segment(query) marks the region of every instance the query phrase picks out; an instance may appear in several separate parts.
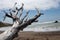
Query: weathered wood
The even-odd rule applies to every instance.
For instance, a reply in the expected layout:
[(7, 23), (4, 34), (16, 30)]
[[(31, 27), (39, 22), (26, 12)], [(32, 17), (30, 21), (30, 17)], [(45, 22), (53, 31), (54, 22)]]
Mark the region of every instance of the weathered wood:
[[(29, 25), (31, 25), (31, 23), (35, 22), (37, 18), (41, 16), (42, 14), (38, 12), (38, 14), (34, 16), (34, 17), (30, 19), (25, 22), (23, 22), (21, 18), (21, 20), (16, 16), (18, 15), (8, 15), (6, 12), (6, 16), (13, 19), (14, 23), (12, 27), (8, 30), (7, 30), (1, 34), (0, 35), (0, 40), (12, 40), (16, 37), (18, 36), (18, 32), (21, 30), (22, 30), (28, 26)], [(25, 18), (28, 14), (28, 11), (27, 14), (24, 16), (23, 21)], [(22, 5), (23, 7), (23, 4)], [(23, 9), (22, 10), (23, 12)]]
[(13, 28), (11, 28), (0, 35), (0, 40), (12, 40), (17, 36), (19, 31), (24, 29), (25, 28), (29, 25), (31, 25), (31, 23), (32, 23), (40, 16), (42, 15), (39, 15), (41, 14), (37, 15), (33, 18), (24, 23), (23, 22), (20, 26), (19, 23), (20, 22), (16, 21), (15, 22), (12, 27)]

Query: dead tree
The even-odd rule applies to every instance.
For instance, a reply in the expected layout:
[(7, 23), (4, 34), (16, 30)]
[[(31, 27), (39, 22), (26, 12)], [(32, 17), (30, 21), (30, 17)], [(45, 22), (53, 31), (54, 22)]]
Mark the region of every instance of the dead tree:
[[(12, 40), (16, 37), (18, 36), (18, 32), (21, 30), (22, 30), (28, 26), (32, 24), (31, 23), (35, 22), (37, 18), (38, 18), (43, 14), (39, 13), (38, 9), (37, 12), (38, 12), (37, 15), (34, 16), (34, 17), (30, 19), (25, 22), (24, 21), (24, 20), (27, 16), (29, 12), (29, 10), (24, 17), (25, 18), (20, 19), (20, 17), (17, 17), (16, 13), (15, 15), (12, 15), (12, 12), (11, 15), (10, 15), (5, 12), (7, 14), (5, 16), (13, 19), (14, 22), (12, 26), (9, 30), (7, 30), (1, 34), (0, 35), (0, 40)], [(16, 10), (17, 10), (17, 9), (16, 8)], [(22, 10), (23, 12), (23, 9)], [(20, 13), (20, 15), (21, 15), (21, 14)]]

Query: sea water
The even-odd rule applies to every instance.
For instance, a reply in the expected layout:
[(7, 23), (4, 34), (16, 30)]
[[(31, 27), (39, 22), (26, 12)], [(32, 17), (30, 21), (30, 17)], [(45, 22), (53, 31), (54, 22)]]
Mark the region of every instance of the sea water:
[(36, 23), (31, 25), (24, 29), (24, 31), (31, 31), (42, 32), (54, 31), (60, 31), (60, 22), (58, 23), (41, 23), (43, 24), (39, 23)]
[[(58, 23), (34, 23), (29, 26), (22, 31), (32, 31), (39, 32), (43, 32), (56, 31), (60, 31), (60, 22)], [(0, 30), (3, 31), (7, 30), (12, 27), (1, 27)]]

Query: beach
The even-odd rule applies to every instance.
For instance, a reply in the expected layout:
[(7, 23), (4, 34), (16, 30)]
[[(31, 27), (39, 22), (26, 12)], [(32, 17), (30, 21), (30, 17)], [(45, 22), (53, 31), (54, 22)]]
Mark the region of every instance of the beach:
[(60, 31), (58, 32), (31, 32), (33, 31), (28, 32), (24, 31), (26, 32), (19, 32), (18, 37), (17, 37), (13, 40), (60, 40)]
[[(22, 32), (20, 32), (18, 33), (18, 37), (13, 40), (60, 40), (60, 24), (59, 26), (60, 23), (47, 23), (41, 24), (37, 23), (39, 24), (34, 25), (36, 24), (32, 24), (30, 27), (33, 29), (28, 29), (28, 28), (23, 30), (26, 30)], [(39, 28), (40, 25), (40, 30)], [(32, 27), (32, 26), (33, 26), (34, 27)], [(34, 30), (34, 28), (35, 28), (35, 29)], [(44, 30), (41, 30), (42, 29)], [(28, 30), (28, 31), (27, 32), (27, 30)]]
[[(39, 32), (27, 31), (22, 31), (18, 33), (18, 37), (17, 37), (12, 40), (60, 40), (60, 31), (48, 32)], [(1, 30), (0, 33), (2, 33)]]
[[(14, 40), (60, 40), (60, 23), (46, 23), (42, 24), (36, 23), (37, 24), (33, 24), (29, 26), (22, 31), (21, 30), (18, 34), (18, 37), (14, 38)], [(5, 31), (11, 28), (12, 27), (1, 27), (0, 30), (1, 30), (0, 33), (2, 33), (2, 31)]]

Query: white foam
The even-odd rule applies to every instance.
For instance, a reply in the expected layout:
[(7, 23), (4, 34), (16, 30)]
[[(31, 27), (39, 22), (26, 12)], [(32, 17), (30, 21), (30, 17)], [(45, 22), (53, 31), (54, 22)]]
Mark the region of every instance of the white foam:
[[(36, 32), (60, 31), (60, 23), (52, 23), (52, 24), (51, 23), (49, 24), (47, 23), (47, 24), (46, 23), (42, 25), (38, 23), (37, 24), (33, 24), (30, 26), (24, 29), (24, 31), (36, 31)], [(7, 30), (12, 27), (2, 27), (2, 28), (0, 28), (0, 30), (4, 31)], [(39, 24), (39, 25), (38, 24)], [(46, 24), (46, 25), (45, 24)]]
[(44, 28), (40, 27), (42, 28), (25, 28), (24, 31), (31, 31), (40, 32), (44, 32), (55, 31), (60, 31), (60, 27), (56, 28), (57, 27), (49, 28)]

